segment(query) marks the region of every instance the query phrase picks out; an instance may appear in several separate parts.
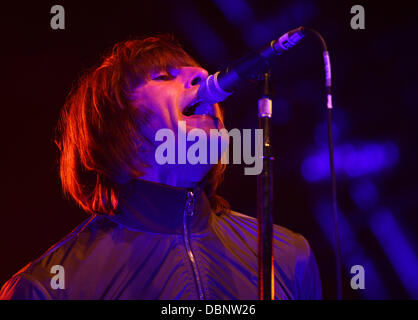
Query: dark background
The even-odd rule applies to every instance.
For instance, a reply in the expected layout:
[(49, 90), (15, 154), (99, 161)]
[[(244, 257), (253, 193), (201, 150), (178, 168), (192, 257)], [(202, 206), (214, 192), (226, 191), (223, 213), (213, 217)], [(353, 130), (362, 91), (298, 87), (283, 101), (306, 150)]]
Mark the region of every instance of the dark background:
[[(418, 299), (417, 225), (418, 191), (416, 162), (417, 158), (417, 26), (418, 8), (408, 2), (385, 4), (367, 1), (322, 1), (308, 0), (286, 1), (215, 0), (211, 1), (116, 1), (76, 4), (70, 1), (59, 1), (30, 4), (2, 5), (1, 19), (1, 100), (2, 174), (0, 253), (0, 284), (4, 282), (30, 261), (36, 258), (86, 218), (86, 214), (62, 196), (57, 170), (57, 149), (53, 141), (59, 111), (71, 87), (85, 69), (98, 63), (102, 54), (116, 42), (130, 37), (168, 31), (177, 36), (187, 50), (212, 73), (237, 58), (300, 25), (312, 27), (321, 32), (328, 44), (332, 62), (334, 103), (334, 135), (343, 265), (343, 298), (348, 299)], [(277, 59), (273, 65), (274, 86), (273, 141), (276, 156), (274, 173), (275, 195), (275, 222), (302, 234), (308, 239), (317, 257), (322, 280), (324, 299), (334, 299), (336, 285), (327, 151), (325, 91), (321, 47), (313, 37), (308, 37), (289, 53)], [(230, 165), (221, 192), (230, 202), (234, 210), (256, 217), (256, 176), (243, 176), (244, 165)], [(249, 85), (224, 102), (227, 128), (255, 128), (257, 124), (257, 89)], [(350, 286), (350, 267), (358, 264), (365, 268), (366, 290), (353, 290)], [(52, 30), (50, 26), (50, 9), (56, 3), (65, 7), (65, 30)], [(365, 30), (352, 30), (350, 7), (359, 3), (365, 8)]]

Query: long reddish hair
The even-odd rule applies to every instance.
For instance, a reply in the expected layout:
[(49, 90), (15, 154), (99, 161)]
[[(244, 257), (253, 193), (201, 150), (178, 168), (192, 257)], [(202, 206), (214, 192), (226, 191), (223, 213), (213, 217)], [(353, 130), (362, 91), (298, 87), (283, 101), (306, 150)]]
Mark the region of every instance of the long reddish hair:
[[(164, 70), (170, 67), (187, 66), (187, 65), (198, 66), (199, 64), (185, 52), (172, 36), (160, 35), (152, 37), (125, 41), (116, 44), (111, 52), (103, 57), (103, 61), (100, 65), (87, 71), (70, 92), (63, 107), (58, 125), (56, 142), (60, 150), (60, 176), (64, 193), (72, 198), (88, 213), (99, 213), (114, 214), (118, 205), (118, 191), (120, 185), (142, 176), (146, 164), (137, 155), (145, 141), (140, 129), (148, 120), (147, 114), (133, 105), (132, 97), (135, 88), (148, 78), (150, 72)], [(213, 167), (206, 177), (205, 189), (214, 211), (219, 212), (230, 207), (226, 201), (215, 193), (222, 180), (226, 165), (218, 164)]]

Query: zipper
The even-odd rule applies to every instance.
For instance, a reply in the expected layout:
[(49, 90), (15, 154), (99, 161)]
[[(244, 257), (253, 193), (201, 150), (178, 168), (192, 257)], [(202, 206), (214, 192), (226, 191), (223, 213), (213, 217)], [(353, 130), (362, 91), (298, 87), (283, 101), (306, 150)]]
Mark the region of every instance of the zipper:
[(197, 286), (199, 298), (200, 300), (204, 300), (204, 294), (199, 272), (195, 258), (193, 252), (191, 248), (189, 231), (188, 224), (188, 217), (194, 216), (195, 204), (195, 195), (193, 191), (187, 191), (187, 197), (184, 211), (183, 222), (183, 230), (184, 232), (183, 236), (187, 253), (192, 266), (196, 284)]

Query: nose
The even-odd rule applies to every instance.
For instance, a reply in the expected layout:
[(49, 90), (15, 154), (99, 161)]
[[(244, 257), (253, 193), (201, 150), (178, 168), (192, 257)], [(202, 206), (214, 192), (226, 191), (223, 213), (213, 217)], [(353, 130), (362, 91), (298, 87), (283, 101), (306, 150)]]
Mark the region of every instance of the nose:
[(208, 73), (205, 69), (198, 67), (191, 67), (190, 72), (190, 74), (186, 83), (186, 88), (191, 88), (198, 85), (204, 80), (208, 77)]

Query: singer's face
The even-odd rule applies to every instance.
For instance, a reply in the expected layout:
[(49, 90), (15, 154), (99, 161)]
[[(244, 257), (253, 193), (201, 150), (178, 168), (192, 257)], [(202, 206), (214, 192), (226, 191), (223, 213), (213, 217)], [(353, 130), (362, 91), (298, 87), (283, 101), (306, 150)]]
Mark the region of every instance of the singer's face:
[[(205, 130), (209, 134), (210, 129), (224, 128), (221, 119), (219, 105), (199, 104), (193, 115), (185, 115), (183, 111), (197, 101), (197, 94), (200, 86), (200, 82), (205, 80), (208, 75), (207, 71), (203, 68), (192, 66), (185, 66), (151, 73), (144, 83), (137, 87), (134, 94), (134, 97), (138, 107), (143, 108), (151, 113), (151, 120), (150, 127), (151, 131), (156, 131), (163, 128), (170, 129), (177, 133), (178, 128), (178, 121), (185, 121), (188, 129), (199, 128)], [(149, 132), (153, 139), (156, 132)]]
[[(136, 89), (134, 93), (134, 100), (137, 107), (147, 111), (151, 114), (149, 123), (146, 128), (142, 128), (141, 132), (154, 144), (147, 156), (151, 166), (151, 170), (159, 170), (165, 173), (157, 172), (160, 175), (177, 172), (179, 176), (186, 177), (195, 182), (200, 181), (206, 174), (213, 164), (210, 164), (207, 160), (207, 164), (187, 165), (182, 164), (178, 166), (178, 152), (184, 152), (179, 146), (179, 137), (185, 137), (193, 129), (202, 129), (206, 134), (207, 155), (209, 156), (210, 152), (210, 129), (224, 129), (220, 109), (218, 104), (211, 105), (203, 103), (199, 103), (195, 109), (187, 115), (184, 114), (185, 110), (190, 110), (190, 106), (197, 102), (200, 83), (206, 79), (208, 74), (205, 69), (195, 66), (185, 66), (151, 73), (148, 78), (140, 85)], [(161, 165), (157, 164), (154, 156), (156, 149), (163, 142), (155, 140), (156, 132), (161, 129), (170, 129), (175, 138), (174, 147), (176, 151), (176, 165)], [(187, 145), (186, 150), (198, 139), (194, 139), (191, 141), (186, 141)], [(184, 121), (186, 125), (185, 127), (179, 124), (179, 121)], [(178, 186), (189, 186), (185, 183)], [(187, 150), (184, 156), (187, 156)], [(220, 159), (221, 153), (218, 154)]]

